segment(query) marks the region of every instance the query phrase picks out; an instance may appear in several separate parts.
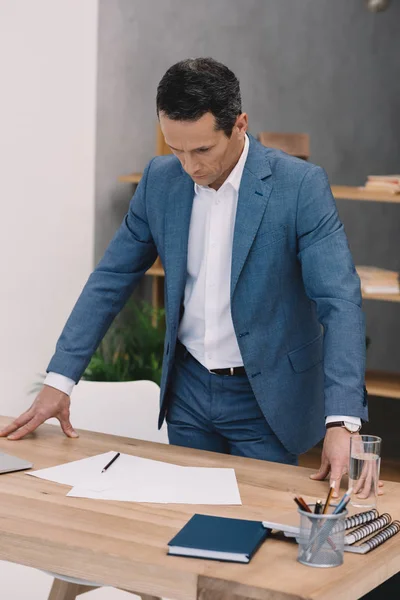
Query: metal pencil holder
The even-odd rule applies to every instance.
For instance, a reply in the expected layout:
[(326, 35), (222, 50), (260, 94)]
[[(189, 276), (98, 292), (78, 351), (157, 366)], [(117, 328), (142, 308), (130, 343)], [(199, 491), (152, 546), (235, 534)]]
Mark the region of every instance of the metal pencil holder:
[[(346, 509), (338, 514), (326, 513), (328, 514), (319, 514), (309, 513), (302, 510), (298, 509), (300, 516), (300, 533), (298, 541), (299, 546), (298, 561), (304, 565), (316, 567), (334, 567), (343, 564), (345, 526), (344, 521), (348, 513)], [(313, 511), (315, 505), (309, 505), (310, 509)]]

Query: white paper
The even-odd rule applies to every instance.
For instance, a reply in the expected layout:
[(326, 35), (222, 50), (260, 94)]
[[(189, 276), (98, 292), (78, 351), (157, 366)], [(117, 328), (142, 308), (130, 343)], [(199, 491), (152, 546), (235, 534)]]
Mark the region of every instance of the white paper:
[(67, 495), (74, 497), (110, 500), (159, 503), (214, 504), (241, 505), (241, 500), (234, 469), (224, 468), (185, 467), (125, 454), (121, 454), (105, 473), (101, 472), (105, 465), (115, 456), (116, 452), (111, 452), (37, 471), (29, 472), (29, 475), (74, 487)]
[(183, 468), (176, 465), (129, 455), (125, 454), (121, 454), (118, 458), (109, 468), (106, 472), (102, 473), (101, 470), (95, 472), (82, 483), (75, 484), (89, 490), (98, 492), (119, 487), (130, 489), (131, 486), (136, 487), (146, 482), (149, 478), (156, 479), (163, 476), (172, 476), (173, 471)]
[(241, 500), (234, 469), (182, 467), (172, 465), (175, 469), (158, 470), (143, 472), (131, 472), (132, 476), (127, 479), (125, 474), (125, 481), (117, 481), (115, 477), (114, 484), (106, 489), (100, 485), (98, 481), (91, 482), (87, 485), (73, 487), (67, 496), (97, 499), (157, 503), (216, 504), (241, 505)]
[(80, 460), (67, 463), (61, 465), (40, 470), (27, 472), (28, 475), (70, 486), (83, 485), (97, 474), (101, 472), (105, 465), (115, 456), (116, 452), (109, 452)]

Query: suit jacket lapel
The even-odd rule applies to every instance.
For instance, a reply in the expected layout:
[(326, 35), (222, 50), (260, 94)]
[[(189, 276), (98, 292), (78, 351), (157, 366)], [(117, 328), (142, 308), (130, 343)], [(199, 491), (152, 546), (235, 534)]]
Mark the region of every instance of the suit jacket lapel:
[(189, 230), (194, 194), (194, 183), (188, 175), (184, 173), (172, 180), (169, 191), (165, 217), (165, 263), (167, 294), (169, 314), (171, 320), (174, 316), (179, 320), (179, 311), (186, 281)]
[(232, 298), (241, 272), (253, 242), (267, 206), (272, 188), (272, 183), (267, 179), (271, 174), (269, 162), (266, 155), (267, 151), (250, 136), (249, 154), (243, 172), (239, 192), (233, 240), (231, 274), (231, 298)]

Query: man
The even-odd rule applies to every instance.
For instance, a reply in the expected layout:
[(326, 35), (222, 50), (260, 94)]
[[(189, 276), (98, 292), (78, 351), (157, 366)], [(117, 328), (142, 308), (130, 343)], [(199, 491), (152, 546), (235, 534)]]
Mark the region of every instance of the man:
[(350, 437), (367, 417), (367, 401), (364, 383), (365, 355), (365, 331), (359, 282), (325, 172), (319, 167), (264, 147), (247, 134), (248, 118), (242, 111), (239, 83), (232, 71), (210, 58), (185, 60), (169, 68), (157, 90), (157, 110), (162, 131), (174, 156), (154, 158), (147, 167), (124, 220), (82, 292), (61, 335), (43, 387), (30, 409), (0, 433), (14, 440), (23, 437), (51, 417), (57, 417), (66, 436), (77, 437), (69, 420), (70, 395), (102, 338), (147, 269), (159, 254), (165, 269), (166, 331), (159, 425), (167, 418), (170, 443), (292, 464), (297, 464), (297, 457), (325, 436), (321, 469), (312, 477), (323, 480), (329, 473), (338, 490), (342, 474), (347, 469)]

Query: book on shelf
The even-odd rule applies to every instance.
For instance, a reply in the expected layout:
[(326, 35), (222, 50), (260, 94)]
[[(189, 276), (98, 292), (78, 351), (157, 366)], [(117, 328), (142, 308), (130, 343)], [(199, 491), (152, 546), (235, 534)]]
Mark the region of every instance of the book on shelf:
[[(344, 551), (359, 554), (365, 554), (377, 547), (393, 536), (400, 532), (400, 522), (396, 520), (394, 522), (390, 514), (384, 512), (381, 516), (375, 508), (366, 512), (360, 513), (347, 517), (344, 522), (344, 526), (346, 533), (344, 541)], [(299, 518), (297, 513), (285, 513), (282, 517), (278, 516), (272, 521), (263, 521), (263, 526), (272, 531), (278, 531), (283, 533), (285, 537), (294, 539), (298, 542), (300, 534)]]
[(400, 193), (400, 175), (369, 175), (365, 184), (361, 189), (369, 191), (380, 191), (387, 192), (395, 194)]
[(373, 294), (396, 294), (400, 293), (400, 277), (398, 272), (371, 266), (355, 266), (361, 282), (361, 288), (363, 292)]

